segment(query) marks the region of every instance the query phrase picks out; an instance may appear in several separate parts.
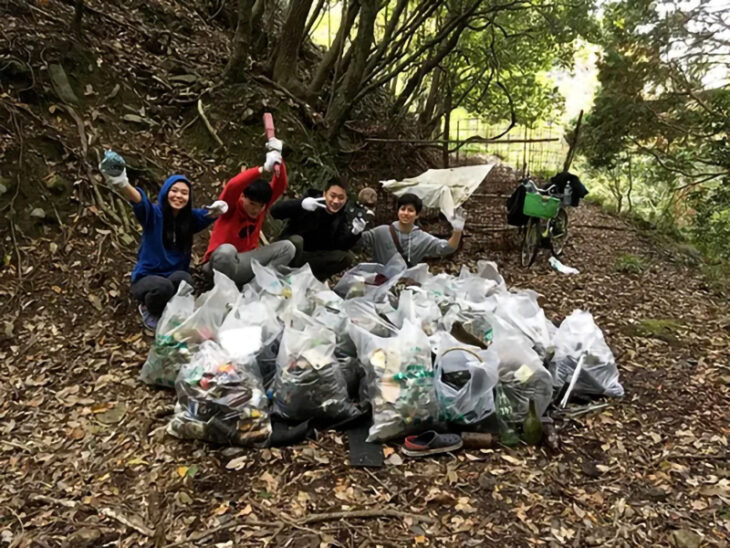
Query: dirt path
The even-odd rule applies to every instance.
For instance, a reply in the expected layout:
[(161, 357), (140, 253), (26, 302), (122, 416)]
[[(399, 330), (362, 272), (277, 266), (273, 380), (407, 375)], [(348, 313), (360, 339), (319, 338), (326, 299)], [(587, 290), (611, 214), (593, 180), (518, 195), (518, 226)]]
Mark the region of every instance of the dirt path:
[[(195, 545), (252, 546), (317, 546), (321, 543), (345, 546), (407, 546), (562, 545), (583, 546), (726, 545), (730, 529), (730, 472), (727, 459), (730, 410), (730, 310), (709, 293), (693, 268), (594, 207), (580, 207), (564, 262), (581, 269), (581, 275), (568, 278), (549, 269), (543, 256), (530, 271), (518, 267), (516, 254), (481, 255), (471, 248), (467, 263), (484, 257), (497, 260), (510, 286), (535, 289), (544, 295), (545, 312), (556, 323), (578, 306), (591, 310), (617, 357), (627, 397), (600, 412), (560, 424), (562, 448), (556, 455), (528, 448), (467, 451), (442, 458), (392, 465), (373, 472), (349, 468), (344, 437), (332, 432), (305, 446), (263, 450), (217, 449), (202, 443), (175, 440), (164, 433), (174, 394), (147, 387), (135, 379), (150, 342), (142, 335), (121, 274), (130, 269), (131, 260), (118, 254), (106, 234), (78, 231), (54, 252), (48, 240), (23, 250), (32, 269), (22, 274), (22, 292), (15, 294), (17, 278), (7, 269), (0, 273), (0, 297), (10, 305), (3, 307), (0, 365), (5, 381), (0, 386), (0, 539), (14, 546), (166, 545), (193, 536)], [(626, 252), (642, 256), (651, 266), (641, 275), (614, 271), (615, 259)], [(671, 319), (677, 324), (670, 332), (640, 335), (637, 326), (644, 319)], [(618, 230), (594, 229), (585, 225), (615, 226)], [(343, 512), (313, 520), (313, 514)]]

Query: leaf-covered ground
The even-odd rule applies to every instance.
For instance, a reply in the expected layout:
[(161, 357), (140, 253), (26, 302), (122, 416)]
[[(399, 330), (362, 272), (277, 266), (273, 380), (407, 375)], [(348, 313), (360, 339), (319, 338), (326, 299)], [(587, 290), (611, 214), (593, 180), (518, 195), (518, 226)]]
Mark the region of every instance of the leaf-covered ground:
[[(257, 450), (225, 449), (169, 437), (164, 431), (174, 394), (145, 386), (135, 378), (149, 348), (122, 278), (132, 263), (111, 246), (111, 236), (81, 227), (62, 246), (45, 239), (23, 248), (26, 259), (21, 278), (9, 268), (0, 273), (0, 295), (3, 299), (0, 401), (0, 542), (14, 546), (192, 545), (245, 546), (481, 546), (485, 545), (616, 546), (726, 546), (730, 531), (730, 475), (728, 452), (730, 394), (729, 303), (710, 293), (690, 262), (591, 206), (581, 206), (573, 217), (572, 238), (564, 260), (582, 274), (568, 277), (549, 269), (543, 255), (530, 270), (519, 267), (516, 253), (482, 252), (484, 235), (472, 234), (465, 249), (446, 268), (454, 269), (485, 257), (497, 261), (510, 286), (540, 291), (547, 315), (557, 323), (577, 306), (591, 311), (617, 357), (626, 397), (597, 412), (558, 422), (561, 447), (555, 454), (540, 448), (470, 450), (418, 461), (400, 460), (396, 443), (386, 447), (386, 467), (372, 471), (348, 467), (346, 437), (324, 432), (316, 442), (290, 448)], [(638, 256), (644, 272), (625, 273), (615, 269), (629, 255)]]
[[(74, 9), (71, 2), (4, 2), (0, 53), (12, 55), (14, 70), (2, 64), (3, 76), (15, 75), (0, 98), (0, 172), (17, 201), (17, 252), (3, 221), (3, 244), (13, 263), (0, 271), (0, 546), (350, 546), (530, 546), (726, 546), (730, 530), (730, 478), (728, 470), (730, 331), (728, 301), (709, 292), (691, 259), (667, 249), (593, 207), (578, 208), (565, 262), (582, 270), (580, 276), (563, 276), (548, 268), (544, 255), (529, 271), (518, 266), (517, 251), (490, 252), (484, 238), (496, 239), (486, 204), (471, 203), (465, 248), (451, 261), (437, 267), (455, 270), (483, 258), (497, 261), (510, 286), (539, 290), (547, 315), (557, 323), (578, 306), (592, 311), (617, 357), (626, 397), (596, 412), (557, 423), (562, 447), (555, 453), (530, 448), (475, 450), (414, 462), (398, 458), (399, 446), (389, 445), (386, 467), (370, 471), (348, 467), (345, 436), (326, 432), (315, 442), (290, 448), (259, 450), (222, 449), (168, 437), (164, 431), (174, 400), (173, 392), (150, 389), (136, 379), (150, 342), (141, 332), (137, 313), (128, 295), (128, 274), (134, 261), (133, 246), (97, 218), (99, 211), (87, 206), (91, 191), (86, 167), (101, 146), (120, 146), (138, 168), (135, 179), (151, 192), (171, 169), (187, 174), (196, 182), (196, 204), (210, 199), (241, 162), (259, 161), (260, 110), (272, 106), (284, 111), (287, 98), (278, 90), (245, 85), (235, 96), (214, 87), (230, 32), (202, 18), (189, 3), (156, 1), (134, 4), (88, 0), (83, 44), (69, 44), (67, 27)], [(416, 173), (423, 157), (384, 145), (377, 156), (370, 147), (350, 156), (361, 183)], [(48, 64), (62, 60), (84, 104), (81, 127), (59, 103), (47, 74)], [(292, 118), (281, 128), (303, 164), (321, 165), (302, 123)], [(226, 147), (218, 149), (196, 113), (199, 96)], [(164, 56), (154, 52), (159, 29), (173, 29)], [(34, 206), (47, 210), (42, 231), (25, 218)], [(49, 188), (57, 175), (68, 181), (68, 190)], [(407, 172), (391, 160), (410, 160)]]

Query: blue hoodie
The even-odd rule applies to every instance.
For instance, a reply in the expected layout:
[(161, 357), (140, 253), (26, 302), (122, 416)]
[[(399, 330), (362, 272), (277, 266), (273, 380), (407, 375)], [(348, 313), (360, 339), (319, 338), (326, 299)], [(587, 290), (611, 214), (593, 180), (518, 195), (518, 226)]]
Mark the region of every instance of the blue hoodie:
[[(166, 277), (178, 270), (189, 271), (191, 256), (191, 248), (187, 249), (183, 252), (177, 250), (164, 248), (163, 239), (163, 217), (162, 204), (167, 203), (167, 195), (170, 189), (176, 182), (185, 181), (191, 186), (187, 178), (181, 175), (172, 175), (165, 181), (159, 193), (157, 204), (152, 204), (142, 189), (137, 188), (141, 195), (142, 199), (138, 204), (132, 203), (133, 212), (142, 226), (142, 235), (138, 255), (138, 260), (132, 272), (131, 278), (133, 283), (144, 276), (157, 275)], [(212, 223), (215, 219), (208, 217), (206, 209), (192, 208), (192, 232), (196, 233), (204, 229)], [(189, 200), (191, 204), (193, 196), (191, 188)]]

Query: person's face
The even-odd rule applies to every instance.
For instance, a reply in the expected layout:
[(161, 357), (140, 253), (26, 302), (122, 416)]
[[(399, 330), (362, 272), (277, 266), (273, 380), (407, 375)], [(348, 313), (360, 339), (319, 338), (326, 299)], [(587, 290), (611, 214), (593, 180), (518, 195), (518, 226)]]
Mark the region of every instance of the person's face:
[(410, 204), (405, 204), (400, 206), (398, 210), (398, 221), (404, 225), (412, 225), (416, 220), (419, 216), (414, 206)]
[(266, 206), (266, 204), (259, 202), (254, 201), (243, 195), (242, 198), (243, 204), (243, 208), (247, 215), (254, 219), (258, 217), (264, 210)]
[(341, 209), (345, 204), (347, 200), (347, 195), (345, 189), (336, 185), (329, 188), (324, 194), (327, 210), (331, 213), (335, 213)]
[(167, 196), (168, 202), (173, 211), (180, 211), (188, 204), (190, 196), (190, 190), (187, 184), (183, 182), (175, 182), (169, 190)]

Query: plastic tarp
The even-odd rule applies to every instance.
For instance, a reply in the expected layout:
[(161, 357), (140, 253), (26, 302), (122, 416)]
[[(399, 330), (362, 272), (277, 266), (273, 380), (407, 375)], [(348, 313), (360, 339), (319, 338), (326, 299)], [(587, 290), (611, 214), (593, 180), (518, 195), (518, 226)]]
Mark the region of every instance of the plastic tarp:
[(430, 169), (416, 177), (403, 179), (399, 181), (395, 180), (381, 181), (382, 187), (398, 196), (407, 193), (413, 193), (420, 197), (426, 207), (437, 208), (449, 219), (453, 218), (454, 210), (466, 201), (487, 176), (495, 164), (487, 164), (483, 165), (468, 166), (444, 169)]

